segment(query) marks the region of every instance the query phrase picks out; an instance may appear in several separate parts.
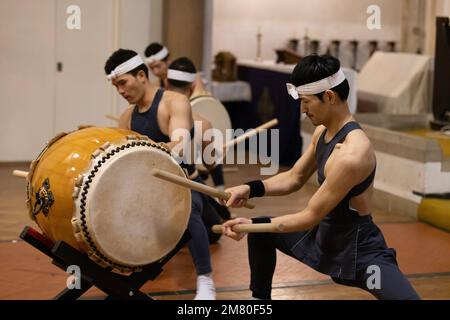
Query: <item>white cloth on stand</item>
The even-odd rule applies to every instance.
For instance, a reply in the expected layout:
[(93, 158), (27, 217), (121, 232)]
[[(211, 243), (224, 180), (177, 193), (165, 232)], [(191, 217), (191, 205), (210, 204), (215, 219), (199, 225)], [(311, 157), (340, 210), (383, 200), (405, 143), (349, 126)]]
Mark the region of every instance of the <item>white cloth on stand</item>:
[(430, 67), (432, 59), (430, 56), (421, 55), (406, 53), (395, 53), (376, 51), (358, 75), (358, 98), (362, 100), (376, 105), (379, 113), (398, 114), (418, 114), (430, 112), (431, 104), (431, 76)]
[(213, 96), (222, 102), (250, 101), (251, 101), (251, 88), (249, 83), (242, 81), (223, 82), (219, 82), (213, 81), (211, 84), (211, 92)]

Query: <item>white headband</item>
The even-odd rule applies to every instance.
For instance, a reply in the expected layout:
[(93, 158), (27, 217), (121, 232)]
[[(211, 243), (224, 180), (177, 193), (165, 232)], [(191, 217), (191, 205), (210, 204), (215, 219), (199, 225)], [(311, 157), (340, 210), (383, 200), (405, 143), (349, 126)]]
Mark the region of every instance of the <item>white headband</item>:
[(168, 79), (181, 81), (188, 82), (192, 83), (195, 79), (196, 78), (196, 74), (195, 73), (191, 73), (178, 70), (170, 69), (168, 69), (168, 73), (167, 77)]
[(148, 64), (154, 63), (155, 62), (160, 61), (164, 59), (168, 56), (169, 52), (167, 48), (165, 47), (163, 47), (159, 52), (146, 58), (145, 61)]
[(108, 80), (112, 80), (116, 78), (121, 75), (125, 74), (130, 71), (143, 64), (144, 64), (144, 62), (140, 56), (141, 55), (137, 55), (132, 58), (121, 64), (114, 69), (107, 77)]
[(318, 81), (310, 83), (297, 87), (290, 83), (286, 84), (288, 92), (296, 101), (299, 97), (299, 95), (311, 95), (320, 93), (335, 87), (343, 82), (346, 78), (341, 68), (336, 73), (328, 77)]

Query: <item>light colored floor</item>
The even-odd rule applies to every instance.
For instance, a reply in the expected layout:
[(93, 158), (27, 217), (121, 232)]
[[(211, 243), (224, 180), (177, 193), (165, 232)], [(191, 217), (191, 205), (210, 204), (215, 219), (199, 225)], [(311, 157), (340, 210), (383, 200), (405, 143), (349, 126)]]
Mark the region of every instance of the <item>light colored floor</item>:
[[(4, 165), (0, 166), (0, 299), (50, 299), (66, 286), (67, 274), (50, 263), (50, 259), (23, 241), (17, 241), (19, 233), (26, 224), (37, 228), (29, 219), (25, 205), (25, 180), (14, 177), (10, 174), (13, 169), (27, 170), (27, 164)], [(398, 212), (392, 213), (375, 210), (374, 219), (384, 233), (389, 246), (396, 248), (399, 265), (423, 299), (450, 299), (450, 234), (425, 224), (414, 221)], [(370, 295), (362, 290), (336, 285), (325, 276), (280, 253), (274, 279), (273, 299), (373, 299)], [(225, 300), (247, 299), (251, 296), (248, 287), (249, 271), (248, 266), (246, 241), (236, 242), (227, 238), (222, 238), (219, 243), (211, 246), (212, 261), (218, 294), (216, 298)], [(152, 295), (156, 299), (193, 299), (195, 284), (195, 274), (191, 259), (187, 249), (183, 248), (164, 268), (163, 272), (155, 281), (146, 283), (141, 290)], [(277, 215), (294, 212), (302, 209), (317, 188), (308, 184), (303, 190), (289, 196), (257, 199), (253, 200), (257, 206), (254, 210), (240, 209), (233, 209), (233, 213), (240, 216)], [(226, 181), (228, 186), (259, 178), (259, 169), (255, 166), (239, 166), (239, 171), (226, 172)], [(94, 287), (83, 296), (87, 298), (100, 298), (105, 295)]]

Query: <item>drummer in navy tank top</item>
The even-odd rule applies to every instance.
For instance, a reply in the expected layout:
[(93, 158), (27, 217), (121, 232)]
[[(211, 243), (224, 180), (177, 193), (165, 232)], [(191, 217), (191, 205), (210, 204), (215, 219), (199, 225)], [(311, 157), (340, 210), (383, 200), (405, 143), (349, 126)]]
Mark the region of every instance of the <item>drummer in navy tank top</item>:
[[(188, 98), (178, 93), (166, 91), (150, 84), (148, 77), (148, 69), (143, 60), (137, 53), (131, 50), (119, 49), (110, 56), (105, 65), (105, 72), (108, 78), (117, 89), (118, 93), (127, 100), (129, 104), (135, 106), (126, 109), (121, 116), (119, 122), (119, 127), (124, 129), (133, 130), (147, 136), (155, 142), (165, 142), (168, 148), (172, 149), (180, 143), (189, 142), (192, 134), (193, 124), (191, 109)], [(197, 273), (197, 294), (195, 299), (204, 300), (215, 299), (215, 289), (212, 277), (212, 271), (207, 230), (202, 220), (202, 199), (192, 191), (192, 204), (188, 227), (191, 237), (189, 248)], [(195, 174), (195, 168), (191, 162), (184, 166), (187, 170), (189, 175)], [(184, 129), (185, 134), (181, 136), (172, 134), (179, 129)], [(175, 135), (176, 139), (172, 139)]]
[(287, 84), (288, 93), (295, 99), (300, 99), (300, 108), (316, 127), (311, 143), (292, 169), (262, 181), (257, 180), (225, 190), (232, 194), (226, 205), (239, 208), (248, 199), (253, 197), (285, 195), (300, 190), (316, 170), (318, 176), (319, 188), (302, 211), (273, 218), (267, 216), (251, 219), (239, 218), (226, 222), (223, 226), (223, 233), (238, 241), (246, 235), (232, 231), (234, 224), (271, 223), (284, 225), (282, 233), (250, 233), (248, 237), (249, 264), (251, 273), (250, 288), (254, 298), (271, 299), (272, 279), (275, 270), (277, 249), (316, 270), (331, 277), (337, 283), (363, 289), (380, 299), (420, 299), (414, 289), (398, 267), (395, 250), (388, 247), (381, 231), (373, 222), (371, 200), (376, 169), (376, 160), (374, 150), (367, 136), (351, 115), (346, 101), (350, 90), (348, 83), (337, 59), (331, 56), (312, 55), (303, 58), (292, 73), (291, 82)]

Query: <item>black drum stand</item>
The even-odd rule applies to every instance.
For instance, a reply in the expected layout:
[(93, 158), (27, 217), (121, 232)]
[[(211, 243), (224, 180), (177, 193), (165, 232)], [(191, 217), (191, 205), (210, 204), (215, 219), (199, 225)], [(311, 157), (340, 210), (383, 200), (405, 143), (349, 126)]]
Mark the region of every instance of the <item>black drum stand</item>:
[(80, 252), (63, 241), (59, 241), (54, 243), (39, 232), (28, 226), (26, 226), (19, 237), (52, 259), (52, 263), (66, 272), (70, 266), (78, 266), (80, 271), (79, 288), (68, 286), (53, 298), (56, 300), (74, 300), (79, 298), (88, 290), (89, 290), (93, 285), (107, 294), (106, 300), (118, 299), (153, 300), (150, 296), (139, 290), (147, 281), (155, 279), (163, 271), (162, 267), (190, 240), (190, 235), (187, 230), (182, 238), (173, 250), (163, 258), (153, 263), (143, 267), (141, 272), (133, 272), (128, 275), (124, 275), (112, 272), (112, 268), (104, 268), (94, 262), (84, 253)]

